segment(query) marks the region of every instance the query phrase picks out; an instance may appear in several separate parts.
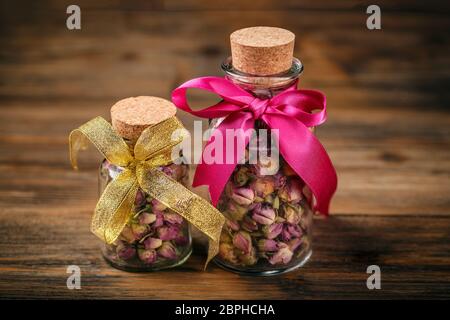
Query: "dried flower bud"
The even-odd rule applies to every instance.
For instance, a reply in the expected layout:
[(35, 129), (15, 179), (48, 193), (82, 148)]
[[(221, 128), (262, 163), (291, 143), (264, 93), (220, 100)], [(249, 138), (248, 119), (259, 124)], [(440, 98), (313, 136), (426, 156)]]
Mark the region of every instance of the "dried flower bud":
[(220, 242), (227, 243), (232, 243), (232, 238), (230, 234), (224, 230), (221, 233), (220, 238)]
[(153, 199), (151, 203), (152, 205), (153, 211), (160, 211), (160, 212), (164, 211), (167, 207), (163, 204), (157, 200), (155, 199)]
[(275, 184), (274, 179), (270, 176), (263, 176), (265, 177), (261, 177), (256, 180), (252, 182), (251, 187), (255, 192), (258, 197), (264, 198), (268, 195), (274, 192), (275, 188)]
[(154, 228), (159, 228), (159, 227), (163, 226), (164, 222), (164, 214), (162, 212), (158, 211), (154, 211), (156, 215), (156, 219), (153, 225)]
[(257, 222), (252, 219), (248, 216), (245, 216), (241, 224), (242, 228), (250, 232), (252, 232), (258, 230), (258, 226)]
[(179, 214), (170, 212), (171, 213), (165, 213), (164, 216), (164, 221), (165, 221), (171, 224), (181, 224), (183, 221), (183, 219)]
[(247, 206), (251, 204), (253, 202), (255, 195), (253, 190), (249, 188), (235, 188), (232, 193), (231, 198), (233, 200), (238, 204), (240, 205)]
[(238, 231), (240, 228), (239, 223), (236, 221), (227, 219), (226, 224), (228, 228), (234, 231)]
[(169, 225), (171, 226), (165, 226), (159, 227), (157, 231), (158, 237), (162, 240), (171, 240), (175, 239), (180, 231), (180, 229), (178, 226), (174, 225)]
[(234, 220), (239, 221), (241, 221), (247, 212), (248, 210), (246, 207), (239, 205), (231, 201), (229, 201), (228, 204), (226, 211), (230, 217)]
[(266, 238), (271, 239), (273, 239), (280, 235), (283, 229), (283, 224), (281, 223), (275, 223), (269, 226), (264, 226), (262, 230)]
[(138, 190), (138, 191), (136, 195), (135, 202), (134, 202), (137, 207), (138, 207), (142, 206), (146, 204), (146, 198), (145, 194), (142, 190)]
[(143, 262), (147, 264), (151, 264), (155, 262), (157, 259), (157, 255), (155, 250), (151, 249), (150, 250), (144, 249), (138, 249), (138, 253), (139, 259)]
[(221, 258), (234, 264), (238, 264), (238, 260), (236, 254), (235, 254), (233, 245), (229, 243), (224, 243), (221, 243), (219, 247), (219, 255)]
[(256, 264), (258, 260), (256, 254), (255, 250), (252, 246), (249, 252), (244, 252), (239, 254), (238, 257), (241, 263), (242, 264), (248, 266)]
[(176, 259), (177, 255), (177, 253), (175, 247), (169, 242), (171, 241), (164, 241), (161, 246), (157, 251), (158, 255), (159, 255), (167, 259), (172, 259), (170, 260)]
[(140, 212), (138, 219), (140, 224), (150, 224), (156, 221), (156, 215), (151, 213), (146, 212), (142, 212), (141, 214)]
[(294, 252), (302, 243), (303, 242), (302, 238), (295, 238), (291, 240), (287, 243), (287, 244), (291, 251)]
[(235, 247), (241, 250), (245, 253), (249, 253), (252, 247), (252, 243), (250, 234), (248, 232), (244, 231), (239, 231), (234, 235), (233, 239), (233, 243)]
[(129, 243), (132, 243), (137, 240), (137, 239), (131, 228), (129, 226), (125, 226), (121, 233), (120, 237), (124, 240)]
[(281, 200), (285, 202), (296, 203), (298, 203), (302, 198), (302, 189), (303, 185), (302, 184), (298, 178), (292, 178), (287, 181), (286, 185), (278, 190), (278, 195)]
[(119, 243), (116, 248), (116, 252), (119, 258), (124, 260), (128, 260), (134, 257), (136, 253), (136, 249), (132, 246), (123, 242), (119, 242)]
[(244, 186), (248, 181), (249, 179), (249, 170), (248, 168), (244, 166), (240, 166), (238, 170), (234, 173), (234, 181), (237, 186), (240, 187)]
[(159, 248), (162, 244), (162, 240), (157, 238), (148, 237), (143, 241), (145, 249), (154, 249)]
[(293, 254), (293, 253), (290, 248), (286, 245), (284, 245), (269, 259), (269, 263), (273, 265), (278, 264), (287, 264), (291, 261)]
[(276, 215), (274, 210), (268, 205), (262, 205), (260, 204), (254, 208), (252, 212), (253, 212), (252, 219), (261, 224), (268, 225), (274, 223)]
[(300, 206), (295, 207), (290, 205), (284, 205), (283, 208), (285, 218), (288, 223), (296, 225), (296, 224), (300, 223), (302, 211), (302, 207)]
[(270, 251), (268, 252), (276, 251), (278, 248), (277, 242), (274, 240), (262, 239), (258, 241), (258, 249), (261, 251)]
[(144, 224), (132, 223), (131, 225), (131, 229), (136, 239), (140, 239), (141, 238), (148, 233), (149, 229), (148, 225)]

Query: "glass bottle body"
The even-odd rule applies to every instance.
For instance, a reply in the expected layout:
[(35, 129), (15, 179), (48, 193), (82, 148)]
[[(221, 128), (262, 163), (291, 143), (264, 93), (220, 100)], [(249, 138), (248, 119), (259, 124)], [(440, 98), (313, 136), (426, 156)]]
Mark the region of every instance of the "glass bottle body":
[[(261, 120), (255, 120), (255, 134), (251, 139), (257, 139), (257, 143), (250, 142), (246, 150), (245, 163), (237, 165), (226, 186), (219, 200), (218, 209), (223, 213), (227, 220), (222, 231), (219, 253), (214, 261), (221, 267), (238, 273), (258, 275), (270, 275), (283, 273), (300, 267), (308, 260), (312, 252), (311, 242), (312, 220), (312, 193), (302, 180), (280, 155), (276, 161), (262, 161), (261, 154), (271, 155), (272, 143), (261, 145), (261, 132), (271, 132)], [(294, 59), (292, 68), (284, 74), (272, 76), (259, 76), (247, 75), (233, 69), (230, 57), (221, 65), (228, 79), (261, 99), (271, 98), (294, 84), (303, 69), (300, 61)], [(249, 157), (253, 147), (258, 145), (256, 161)], [(212, 119), (210, 124), (213, 128), (220, 124), (221, 119)]]
[[(137, 272), (154, 271), (175, 267), (185, 262), (189, 257), (192, 251), (192, 243), (189, 223), (179, 215), (166, 207), (161, 203), (147, 194), (143, 190), (139, 189), (135, 199), (134, 208), (127, 224), (116, 241), (112, 244), (102, 243), (102, 253), (107, 262), (118, 269)], [(100, 164), (99, 177), (99, 190), (101, 194), (108, 184), (116, 178), (123, 169), (105, 160)], [(185, 186), (188, 184), (188, 166), (184, 164), (172, 164), (158, 168)]]

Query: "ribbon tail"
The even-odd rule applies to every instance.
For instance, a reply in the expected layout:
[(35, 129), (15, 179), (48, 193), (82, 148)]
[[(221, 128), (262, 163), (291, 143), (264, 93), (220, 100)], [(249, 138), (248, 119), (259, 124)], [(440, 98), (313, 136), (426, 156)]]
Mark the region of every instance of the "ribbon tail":
[(315, 197), (316, 201), (315, 209), (323, 214), (328, 215), (330, 201), (337, 187), (337, 175), (332, 163), (325, 149), (319, 141), (302, 122), (287, 116), (280, 114), (263, 115), (262, 119), (273, 129), (278, 129), (279, 137), (279, 149), (281, 154), (285, 160), (310, 188)]
[(91, 224), (91, 231), (97, 236), (105, 242), (109, 244), (113, 243), (118, 237), (127, 223), (132, 212), (134, 201), (138, 188), (138, 184), (135, 176), (133, 172), (129, 170), (125, 170), (115, 179), (107, 185), (98, 202), (95, 209)]
[(225, 219), (222, 214), (205, 200), (186, 188), (178, 182), (157, 169), (144, 164), (137, 167), (137, 177), (140, 187), (151, 196), (187, 220), (209, 238), (209, 247), (207, 260), (205, 264), (205, 268), (213, 257), (218, 253), (220, 236)]
[[(245, 148), (249, 142), (252, 133), (254, 133), (254, 121), (252, 115), (247, 112), (237, 112), (231, 114), (225, 118), (213, 132), (203, 151), (201, 162), (197, 167), (193, 182), (193, 186), (208, 185), (210, 195), (212, 204), (216, 206), (228, 180), (237, 164), (244, 159), (245, 153)], [(210, 177), (214, 177), (212, 181)]]

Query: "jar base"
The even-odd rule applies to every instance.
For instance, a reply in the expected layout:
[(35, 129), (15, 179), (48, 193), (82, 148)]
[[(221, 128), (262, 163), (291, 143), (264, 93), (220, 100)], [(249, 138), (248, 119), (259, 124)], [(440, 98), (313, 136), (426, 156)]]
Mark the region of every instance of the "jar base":
[(253, 269), (247, 268), (249, 269), (244, 269), (238, 268), (224, 262), (219, 259), (213, 259), (213, 262), (221, 268), (228, 271), (242, 275), (253, 276), (273, 276), (283, 274), (297, 269), (303, 266), (310, 258), (312, 254), (312, 249), (310, 249), (305, 255), (303, 259), (299, 261), (296, 265), (290, 266), (286, 268), (281, 268), (270, 270), (261, 270)]
[(192, 253), (192, 248), (190, 248), (181, 258), (174, 261), (170, 264), (166, 264), (158, 266), (133, 266), (129, 265), (126, 261), (112, 261), (102, 250), (102, 255), (105, 261), (111, 266), (117, 269), (128, 272), (150, 272), (159, 271), (167, 269), (174, 268), (183, 264), (189, 258)]

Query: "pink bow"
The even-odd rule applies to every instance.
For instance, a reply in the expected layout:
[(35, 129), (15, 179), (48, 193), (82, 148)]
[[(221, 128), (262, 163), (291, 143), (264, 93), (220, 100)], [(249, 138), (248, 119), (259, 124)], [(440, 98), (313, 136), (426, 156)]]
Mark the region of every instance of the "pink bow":
[[(337, 178), (335, 170), (324, 148), (316, 137), (309, 131), (308, 127), (318, 126), (326, 120), (326, 98), (321, 92), (313, 90), (296, 90), (296, 83), (271, 99), (260, 99), (224, 78), (216, 77), (203, 77), (189, 80), (174, 90), (172, 94), (172, 101), (179, 108), (196, 116), (204, 118), (219, 118), (224, 117), (224, 119), (213, 133), (205, 148), (215, 140), (215, 134), (220, 133), (225, 138), (227, 129), (243, 129), (243, 131), (254, 128), (255, 119), (260, 119), (267, 124), (269, 128), (278, 129), (279, 151), (285, 160), (310, 188), (316, 198), (316, 205), (315, 209), (324, 214), (328, 214), (330, 201), (337, 187)], [(248, 145), (249, 137), (243, 134), (235, 137), (233, 163), (222, 161), (223, 164), (207, 164), (203, 161), (197, 166), (193, 186), (208, 185), (212, 203), (216, 206), (222, 192), (238, 161), (244, 156), (243, 151), (236, 147), (240, 142)], [(212, 92), (220, 96), (223, 100), (215, 105), (198, 111), (190, 109), (186, 97), (186, 91), (190, 88), (195, 88)], [(225, 143), (223, 144), (222, 156), (227, 159)], [(321, 110), (313, 114), (313, 110)]]

